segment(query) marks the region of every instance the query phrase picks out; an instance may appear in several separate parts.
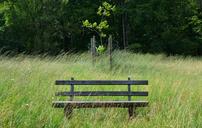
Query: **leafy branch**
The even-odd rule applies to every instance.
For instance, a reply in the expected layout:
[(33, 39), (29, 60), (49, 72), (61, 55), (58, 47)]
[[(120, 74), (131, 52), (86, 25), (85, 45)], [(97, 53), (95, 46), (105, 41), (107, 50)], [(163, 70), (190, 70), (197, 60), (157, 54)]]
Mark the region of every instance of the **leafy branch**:
[(103, 38), (104, 38), (108, 35), (104, 33), (104, 30), (107, 30), (109, 27), (108, 21), (105, 19), (110, 16), (111, 16), (111, 14), (115, 11), (116, 7), (115, 5), (112, 5), (107, 2), (103, 2), (101, 6), (98, 7), (97, 14), (98, 15), (102, 18), (101, 19), (99, 23), (95, 22), (91, 23), (91, 22), (88, 21), (90, 20), (86, 20), (81, 23), (83, 23), (83, 27), (84, 27), (90, 30), (91, 31), (95, 32), (99, 35), (100, 39), (101, 45), (103, 45)]

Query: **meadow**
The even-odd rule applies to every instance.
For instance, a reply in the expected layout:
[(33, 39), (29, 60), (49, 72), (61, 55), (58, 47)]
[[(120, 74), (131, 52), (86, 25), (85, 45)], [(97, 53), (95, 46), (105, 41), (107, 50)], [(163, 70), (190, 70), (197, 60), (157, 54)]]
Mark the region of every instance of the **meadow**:
[[(141, 128), (149, 127), (153, 128), (198, 128), (202, 127), (202, 59), (200, 58), (175, 56), (167, 57), (165, 55), (137, 54), (121, 51), (115, 51), (113, 54), (113, 68), (110, 72), (108, 62), (108, 58), (104, 55), (98, 58), (94, 66), (92, 64), (90, 53), (70, 54), (63, 54), (53, 57), (46, 55), (31, 56), (21, 54), (13, 57), (9, 57), (5, 55), (0, 55), (0, 128), (58, 128), (78, 128), (82, 127), (87, 128), (132, 128), (136, 127)], [(96, 109), (83, 109), (75, 110), (71, 119), (64, 118), (63, 109), (58, 109), (52, 108), (52, 101), (61, 98), (53, 96), (57, 90), (68, 90), (70, 87), (58, 87), (54, 85), (55, 80), (60, 79), (69, 79), (72, 77), (83, 80), (90, 79), (109, 79), (126, 80), (129, 75), (131, 79), (144, 80), (149, 80), (149, 86), (143, 89), (149, 91), (149, 96), (144, 100), (148, 100), (150, 105), (146, 108), (139, 108), (137, 111), (138, 114), (136, 118), (129, 120), (128, 117), (127, 109), (122, 109), (112, 108), (106, 109), (102, 108)], [(127, 87), (114, 86), (98, 87), (87, 86), (87, 89), (96, 90), (100, 89), (121, 90), (127, 89)], [(111, 100), (109, 99), (117, 100), (125, 98), (123, 97), (92, 97), (94, 98), (86, 97), (82, 98), (83, 99), (87, 98), (90, 100)], [(86, 88), (77, 85), (76, 90), (86, 90)], [(133, 100), (143, 98), (141, 97), (134, 97)], [(143, 88), (138, 87), (133, 87), (134, 90)], [(67, 99), (67, 97), (63, 97), (60, 99)]]

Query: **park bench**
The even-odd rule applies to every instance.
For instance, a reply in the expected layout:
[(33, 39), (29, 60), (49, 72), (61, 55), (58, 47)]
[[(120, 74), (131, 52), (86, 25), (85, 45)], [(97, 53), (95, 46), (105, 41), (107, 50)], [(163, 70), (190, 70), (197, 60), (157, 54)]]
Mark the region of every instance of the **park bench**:
[[(74, 109), (83, 108), (97, 108), (101, 107), (105, 108), (109, 107), (128, 108), (129, 117), (132, 117), (135, 113), (135, 108), (140, 107), (144, 107), (148, 106), (148, 101), (132, 101), (132, 96), (148, 96), (148, 92), (146, 91), (132, 91), (131, 88), (132, 85), (148, 85), (148, 81), (146, 80), (130, 80), (130, 78), (127, 79), (129, 80), (74, 80), (72, 77), (71, 80), (56, 80), (56, 85), (70, 85), (70, 91), (58, 92), (56, 92), (55, 96), (69, 96), (69, 99), (66, 101), (53, 101), (52, 106), (56, 108), (64, 108), (64, 112), (65, 116), (70, 118)], [(75, 91), (74, 89), (74, 85), (123, 85), (127, 85), (128, 87), (127, 91)], [(74, 96), (127, 96), (129, 100), (115, 101), (74, 101)]]

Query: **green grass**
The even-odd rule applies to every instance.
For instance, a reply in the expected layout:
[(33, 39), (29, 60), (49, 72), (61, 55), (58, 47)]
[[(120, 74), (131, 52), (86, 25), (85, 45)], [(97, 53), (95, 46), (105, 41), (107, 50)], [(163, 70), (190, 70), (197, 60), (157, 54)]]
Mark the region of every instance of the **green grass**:
[[(136, 127), (140, 128), (149, 127), (170, 127), (174, 128), (189, 127), (198, 128), (202, 127), (202, 58), (165, 57), (164, 55), (152, 55), (148, 54), (144, 55), (116, 51), (113, 56), (114, 60), (113, 71), (108, 71), (108, 58), (104, 57), (105, 56), (98, 58), (96, 64), (92, 67), (90, 55), (86, 53), (82, 54), (61, 55), (56, 57), (42, 56), (30, 56), (20, 55), (11, 58), (4, 56), (0, 56), (0, 127), (5, 128), (9, 127), (13, 128), (17, 127), (20, 128), (63, 127), (68, 127), (103, 128), (119, 128)], [(133, 79), (145, 79), (149, 80), (149, 86), (145, 88), (141, 88), (133, 87), (133, 90), (140, 89), (149, 90), (149, 97), (145, 98), (150, 102), (150, 106), (147, 108), (140, 108), (137, 110), (138, 116), (132, 120), (128, 120), (128, 116), (127, 109), (83, 109), (75, 110), (72, 119), (68, 120), (64, 118), (63, 109), (55, 109), (51, 107), (51, 101), (64, 98), (54, 96), (55, 91), (62, 90), (68, 90), (68, 87), (58, 87), (54, 86), (54, 81), (57, 79), (70, 79), (72, 76), (76, 79), (127, 79), (128, 75)], [(75, 90), (126, 90), (128, 86), (124, 87), (117, 86), (112, 87), (77, 86)], [(88, 96), (88, 100), (110, 100), (110, 97), (98, 97), (90, 98)], [(114, 100), (127, 99), (124, 97), (111, 97)], [(140, 97), (135, 97), (134, 100), (143, 98)]]

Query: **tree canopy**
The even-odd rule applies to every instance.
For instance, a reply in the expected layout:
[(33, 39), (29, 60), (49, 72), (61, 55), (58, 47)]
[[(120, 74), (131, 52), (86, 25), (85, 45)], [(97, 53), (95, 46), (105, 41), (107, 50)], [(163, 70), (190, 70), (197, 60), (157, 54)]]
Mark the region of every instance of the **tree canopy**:
[[(116, 11), (105, 18), (105, 19), (110, 26), (105, 32), (106, 36), (110, 33), (113, 37), (113, 47), (120, 49), (127, 49), (135, 52), (152, 53), (164, 53), (168, 55), (180, 54), (183, 55), (202, 55), (202, 8), (200, 0), (177, 0), (173, 1), (167, 0), (91, 0), (0, 0), (0, 44), (1, 52), (10, 51), (33, 53), (45, 53), (56, 54), (62, 51), (84, 51), (89, 49), (90, 39), (94, 34), (98, 36), (96, 32), (87, 30), (83, 25), (83, 21), (87, 20), (93, 22), (100, 23), (100, 15), (96, 15), (99, 13), (99, 7), (106, 1), (106, 2), (116, 6)], [(103, 44), (107, 41), (103, 40)]]

